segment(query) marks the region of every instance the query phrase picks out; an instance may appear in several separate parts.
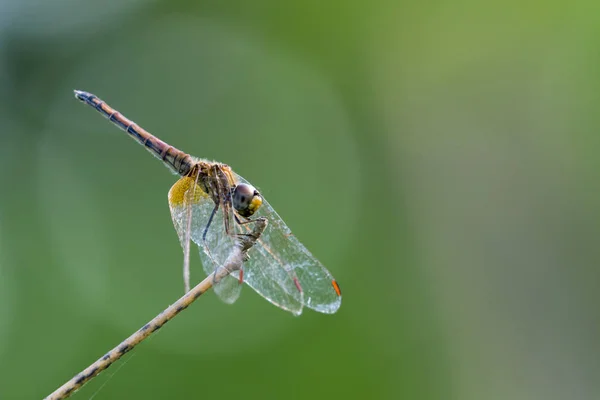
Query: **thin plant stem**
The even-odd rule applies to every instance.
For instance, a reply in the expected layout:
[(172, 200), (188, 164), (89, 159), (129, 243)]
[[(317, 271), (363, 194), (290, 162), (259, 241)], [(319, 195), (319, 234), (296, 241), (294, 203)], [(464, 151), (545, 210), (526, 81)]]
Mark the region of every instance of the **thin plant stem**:
[(145, 325), (99, 359), (82, 371), (45, 398), (49, 400), (55, 400), (67, 398), (108, 367), (160, 328), (186, 308), (200, 296), (226, 276), (242, 267), (242, 263), (247, 259), (247, 252), (256, 242), (266, 227), (268, 221), (264, 218), (258, 218), (255, 223), (252, 233), (239, 236), (238, 241), (240, 246), (235, 246), (224, 265), (206, 278), (182, 297), (158, 315)]

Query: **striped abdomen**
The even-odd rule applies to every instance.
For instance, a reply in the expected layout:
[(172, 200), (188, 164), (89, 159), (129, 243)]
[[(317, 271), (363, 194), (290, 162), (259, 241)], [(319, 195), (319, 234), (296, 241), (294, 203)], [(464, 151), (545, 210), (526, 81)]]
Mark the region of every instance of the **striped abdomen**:
[(180, 175), (184, 176), (188, 174), (194, 165), (194, 162), (191, 156), (167, 144), (151, 134), (112, 108), (96, 96), (91, 93), (75, 90), (75, 97), (81, 101), (91, 106), (128, 134), (155, 156), (164, 162), (171, 170)]

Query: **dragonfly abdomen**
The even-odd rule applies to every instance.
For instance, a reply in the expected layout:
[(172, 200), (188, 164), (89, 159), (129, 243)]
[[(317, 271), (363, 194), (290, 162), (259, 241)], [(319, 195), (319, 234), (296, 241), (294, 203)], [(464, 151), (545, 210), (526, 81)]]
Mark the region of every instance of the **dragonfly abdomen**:
[(185, 176), (189, 173), (195, 163), (190, 155), (169, 145), (148, 132), (124, 116), (93, 94), (83, 91), (75, 90), (75, 97), (94, 108), (110, 121), (124, 131), (156, 157), (165, 163), (171, 170), (180, 175)]

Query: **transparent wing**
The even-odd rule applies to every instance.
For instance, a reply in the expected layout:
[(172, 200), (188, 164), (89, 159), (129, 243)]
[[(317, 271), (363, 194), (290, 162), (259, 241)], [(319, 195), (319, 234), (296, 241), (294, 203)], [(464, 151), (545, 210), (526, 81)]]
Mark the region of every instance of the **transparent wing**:
[[(202, 238), (212, 213), (215, 205), (213, 201), (196, 183), (193, 177), (183, 177), (174, 184), (169, 192), (169, 203), (172, 219), (184, 252), (184, 270), (189, 264), (189, 248), (190, 240), (198, 245), (203, 268), (207, 276), (214, 273), (217, 269), (225, 265), (229, 256), (234, 253), (232, 247), (237, 245), (234, 237), (227, 235), (224, 226), (224, 215), (221, 206), (214, 215), (206, 235), (206, 242)], [(241, 286), (238, 273), (234, 272), (231, 276), (227, 276), (214, 286), (214, 290), (221, 299), (227, 303), (232, 303), (239, 297)], [(188, 275), (184, 273), (184, 279), (190, 280)]]
[[(254, 217), (264, 217), (268, 218), (268, 224), (260, 239), (253, 248), (249, 260), (244, 263), (244, 281), (262, 296), (274, 304), (297, 314), (301, 313), (303, 305), (322, 313), (335, 313), (341, 304), (341, 294), (338, 284), (330, 273), (297, 239), (276, 212), (264, 198), (262, 205)], [(241, 182), (249, 183), (243, 178), (236, 174), (237, 179)], [(251, 228), (247, 224), (241, 226), (248, 232)]]
[[(204, 271), (207, 275), (214, 274), (217, 269), (227, 265), (228, 258), (233, 254), (238, 254), (233, 251), (234, 246), (238, 245), (234, 237), (226, 233), (224, 221), (226, 217), (230, 218), (230, 227), (235, 228), (235, 221), (232, 214), (226, 216), (222, 207), (218, 208), (207, 231), (205, 242), (202, 238), (205, 228), (214, 208), (214, 203), (211, 199), (210, 201), (193, 207), (193, 213), (191, 235), (192, 241), (198, 245), (201, 259)], [(218, 284), (214, 286), (214, 290), (223, 301), (230, 304), (236, 301), (240, 294), (242, 286), (239, 277), (239, 271), (233, 271), (231, 274), (223, 278)]]
[[(191, 206), (194, 200), (190, 188), (195, 185), (195, 181), (189, 177), (184, 177), (177, 181), (171, 188), (168, 194), (169, 205), (173, 223), (179, 238), (184, 254), (183, 272), (185, 292), (187, 293), (190, 289), (190, 274), (189, 270), (190, 260), (190, 227), (192, 214), (192, 210)], [(197, 201), (206, 201), (207, 195), (198, 197)]]

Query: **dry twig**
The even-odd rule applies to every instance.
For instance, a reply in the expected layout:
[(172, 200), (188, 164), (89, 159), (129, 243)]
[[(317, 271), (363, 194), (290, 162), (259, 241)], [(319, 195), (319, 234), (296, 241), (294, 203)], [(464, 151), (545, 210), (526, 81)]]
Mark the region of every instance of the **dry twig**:
[(260, 218), (255, 221), (253, 232), (239, 237), (239, 247), (234, 247), (226, 264), (201, 282), (182, 297), (133, 334), (88, 367), (60, 387), (45, 399), (50, 400), (64, 399), (68, 397), (120, 358), (186, 308), (200, 296), (226, 276), (232, 272), (240, 269), (243, 263), (247, 258), (247, 252), (256, 242), (266, 227), (268, 221), (264, 218)]

